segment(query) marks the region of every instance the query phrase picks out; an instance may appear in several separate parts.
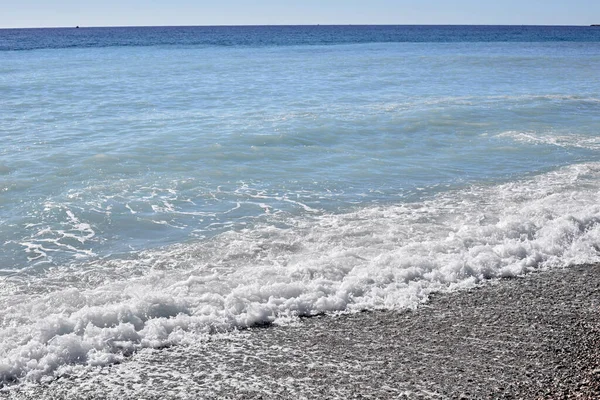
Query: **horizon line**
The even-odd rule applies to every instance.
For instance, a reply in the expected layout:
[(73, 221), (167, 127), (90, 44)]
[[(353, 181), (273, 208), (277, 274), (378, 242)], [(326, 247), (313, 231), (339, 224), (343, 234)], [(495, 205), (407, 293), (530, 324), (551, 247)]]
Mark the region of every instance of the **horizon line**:
[(0, 30), (35, 29), (55, 29), (98, 28), (150, 28), (161, 27), (165, 28), (202, 27), (306, 27), (327, 26), (331, 27), (336, 26), (478, 26), (525, 27), (593, 27), (597, 24), (470, 24), (450, 23), (436, 24), (432, 23), (412, 24), (381, 24), (359, 23), (331, 24), (320, 24), (305, 24), (224, 24), (202, 25), (169, 25), (171, 24), (163, 25), (88, 25), (54, 26), (4, 27), (0, 27)]

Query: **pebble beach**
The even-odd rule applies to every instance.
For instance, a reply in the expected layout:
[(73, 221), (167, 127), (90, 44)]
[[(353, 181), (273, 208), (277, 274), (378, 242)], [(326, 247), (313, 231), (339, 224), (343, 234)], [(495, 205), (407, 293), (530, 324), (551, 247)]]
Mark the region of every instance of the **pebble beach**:
[(592, 399), (600, 397), (600, 265), (593, 264), (541, 272), (522, 277), (490, 282), (473, 289), (433, 295), (428, 302), (413, 310), (400, 312), (378, 311), (304, 318), (288, 325), (260, 327), (214, 337), (189, 346), (139, 352), (122, 364), (92, 370), (73, 377), (58, 379), (47, 385), (22, 387), (3, 393), (12, 399), (222, 399), (547, 399)]

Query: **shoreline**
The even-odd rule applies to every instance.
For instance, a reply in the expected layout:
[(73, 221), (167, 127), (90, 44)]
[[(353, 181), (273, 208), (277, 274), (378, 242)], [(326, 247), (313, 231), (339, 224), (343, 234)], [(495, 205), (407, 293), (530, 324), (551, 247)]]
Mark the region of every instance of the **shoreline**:
[(600, 397), (600, 263), (532, 273), (524, 277), (488, 282), (473, 289), (432, 295), (429, 301), (413, 311), (377, 311), (307, 318), (286, 326), (261, 327), (215, 337), (191, 345), (139, 352), (124, 363), (90, 371), (68, 378), (62, 378), (45, 385), (25, 386), (8, 391), (8, 398), (23, 399), (174, 398), (254, 398), (271, 399), (306, 398), (449, 399), (522, 398), (527, 399), (566, 398), (589, 399)]

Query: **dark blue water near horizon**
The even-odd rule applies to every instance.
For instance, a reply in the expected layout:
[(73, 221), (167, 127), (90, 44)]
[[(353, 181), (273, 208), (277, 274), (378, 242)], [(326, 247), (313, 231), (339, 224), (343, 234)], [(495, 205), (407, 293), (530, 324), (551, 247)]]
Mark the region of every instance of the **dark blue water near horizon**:
[(600, 42), (600, 28), (591, 26), (514, 26), (510, 25), (498, 26), (472, 25), (305, 25), (293, 26), (273, 25), (271, 26), (188, 26), (154, 27), (93, 27), (0, 29), (0, 51), (123, 46), (238, 46), (262, 47), (267, 46), (322, 45), (369, 43), (412, 43), (504, 42)]

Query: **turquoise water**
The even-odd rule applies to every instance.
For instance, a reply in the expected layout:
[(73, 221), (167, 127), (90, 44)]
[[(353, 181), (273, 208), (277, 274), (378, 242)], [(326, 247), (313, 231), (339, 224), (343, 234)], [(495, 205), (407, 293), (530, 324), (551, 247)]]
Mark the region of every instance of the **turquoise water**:
[(469, 286), (487, 278), (516, 275), (543, 268), (598, 260), (600, 165), (600, 31), (580, 27), (327, 27), (155, 28), (0, 31), (0, 247), (0, 379), (44, 380), (76, 366), (108, 364), (142, 348), (177, 344), (190, 335), (330, 311), (415, 307), (433, 291)]

